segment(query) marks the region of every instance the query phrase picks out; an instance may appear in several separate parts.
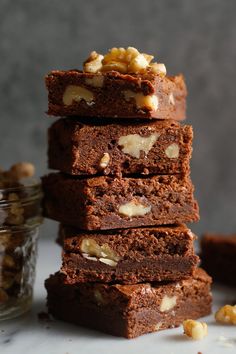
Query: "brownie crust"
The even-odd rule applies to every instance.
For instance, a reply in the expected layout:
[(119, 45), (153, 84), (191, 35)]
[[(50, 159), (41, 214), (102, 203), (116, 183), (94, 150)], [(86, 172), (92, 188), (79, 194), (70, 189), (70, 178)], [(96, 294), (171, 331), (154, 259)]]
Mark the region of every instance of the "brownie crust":
[(141, 174), (145, 175), (154, 174), (170, 174), (189, 173), (193, 134), (192, 127), (187, 125), (182, 125), (172, 120), (154, 120), (150, 122), (122, 124), (105, 124), (99, 125), (97, 120), (91, 121), (90, 124), (85, 124), (83, 120), (73, 120), (69, 118), (57, 120), (49, 129), (48, 134), (48, 167), (72, 175), (124, 175)]
[(210, 314), (212, 298), (210, 291), (211, 279), (202, 269), (197, 269), (193, 277), (177, 282), (128, 285), (88, 283), (72, 285), (64, 284), (63, 275), (57, 273), (46, 280), (45, 285), (48, 293), (47, 300), (48, 311), (56, 318), (65, 321), (88, 327), (118, 336), (129, 338), (137, 337), (143, 334), (179, 326), (184, 320), (189, 318), (194, 319)]
[[(60, 71), (55, 70), (48, 74), (45, 79), (47, 90), (48, 88), (48, 114), (54, 116), (100, 117), (101, 118), (152, 118), (182, 120), (186, 117), (186, 86), (182, 75), (171, 77), (163, 77), (159, 75), (150, 73), (142, 74), (124, 74), (114, 71), (101, 74), (96, 74), (86, 73), (78, 70)], [(155, 110), (150, 107), (138, 107), (134, 97), (136, 94), (146, 96), (155, 96), (157, 102)], [(65, 100), (65, 96), (66, 89), (70, 86), (82, 88), (85, 96), (84, 100), (78, 97), (69, 104)], [(131, 98), (127, 99), (125, 92), (131, 93)]]
[(224, 284), (236, 287), (236, 235), (230, 235), (208, 234), (204, 234), (201, 243), (201, 251), (202, 267), (207, 270), (214, 280)]
[(185, 225), (160, 227), (150, 228), (124, 229), (112, 231), (86, 232), (62, 225), (60, 227), (60, 239), (63, 239), (64, 249), (62, 257), (63, 262), (61, 271), (65, 276), (65, 283), (72, 284), (79, 282), (113, 282), (127, 284), (132, 284), (150, 281), (177, 281), (192, 275), (198, 263), (199, 258), (194, 254), (193, 243), (195, 236)]
[(105, 176), (82, 179), (65, 175), (60, 173), (53, 173), (41, 178), (44, 192), (44, 215), (59, 222), (87, 230), (95, 230), (139, 227), (182, 223), (196, 221), (199, 219), (198, 205), (193, 196), (193, 186), (189, 176), (171, 175), (154, 176), (149, 178), (113, 178)]

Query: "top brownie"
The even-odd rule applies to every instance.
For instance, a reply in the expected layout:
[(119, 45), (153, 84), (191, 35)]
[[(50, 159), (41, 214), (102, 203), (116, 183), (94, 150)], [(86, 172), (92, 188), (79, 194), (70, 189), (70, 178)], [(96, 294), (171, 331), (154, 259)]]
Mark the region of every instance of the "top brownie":
[(182, 75), (174, 76), (166, 76), (166, 70), (164, 64), (152, 63), (153, 56), (139, 53), (135, 48), (130, 47), (126, 49), (122, 48), (113, 48), (109, 53), (103, 56), (93, 51), (85, 63), (83, 70), (53, 71), (46, 76), (46, 84), (48, 91), (48, 114), (55, 116), (101, 117), (107, 118), (123, 118), (168, 119), (181, 120), (185, 119), (186, 103), (186, 86)]

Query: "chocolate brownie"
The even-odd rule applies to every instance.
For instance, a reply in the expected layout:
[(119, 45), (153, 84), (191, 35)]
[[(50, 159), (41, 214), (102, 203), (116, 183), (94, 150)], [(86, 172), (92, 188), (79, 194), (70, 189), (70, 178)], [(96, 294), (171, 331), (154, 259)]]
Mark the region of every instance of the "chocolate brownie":
[(56, 70), (48, 74), (45, 79), (48, 92), (48, 114), (55, 116), (99, 117), (104, 118), (148, 118), (171, 119), (180, 120), (185, 119), (186, 111), (186, 86), (182, 75), (171, 77), (165, 76), (165, 77), (149, 72), (142, 74), (124, 74), (114, 71), (93, 74), (76, 70), (62, 71)]
[(192, 148), (192, 140), (193, 134), (191, 126), (183, 126), (172, 120), (157, 120), (149, 122), (124, 124), (106, 124), (98, 125), (96, 120), (89, 124), (84, 124), (84, 120), (79, 121), (68, 118), (56, 121), (49, 129), (49, 137), (48, 160), (49, 168), (55, 169), (73, 175), (90, 175), (103, 174), (107, 175), (156, 174), (168, 174), (189, 173)]
[(210, 291), (211, 279), (202, 269), (197, 269), (193, 277), (176, 282), (164, 283), (148, 283), (132, 285), (120, 285), (116, 284), (112, 285), (95, 283), (86, 283), (71, 285), (64, 284), (63, 275), (57, 273), (46, 280), (45, 285), (48, 293), (47, 300), (48, 310), (54, 317), (62, 320), (95, 329), (115, 335), (129, 338), (133, 338), (143, 334), (160, 330), (179, 326), (184, 320), (189, 318), (194, 319), (210, 314), (212, 298)]
[(69, 225), (88, 230), (111, 229), (181, 223), (195, 221), (199, 220), (198, 206), (193, 196), (193, 186), (189, 176), (173, 175), (169, 175), (153, 176), (149, 178), (113, 178), (105, 176), (82, 179), (77, 177), (68, 176), (61, 173), (52, 173), (42, 178), (42, 182), (44, 193), (44, 212), (45, 216), (63, 223)]
[(205, 234), (201, 241), (201, 253), (202, 265), (204, 269), (206, 269), (213, 278), (215, 280), (227, 285), (236, 286), (236, 235), (231, 235), (227, 236), (225, 235)]
[(195, 237), (191, 231), (184, 225), (149, 228), (139, 228), (103, 231), (97, 232), (85, 232), (69, 227), (61, 225), (60, 229), (61, 237), (64, 241), (63, 263), (61, 271), (65, 276), (65, 283), (72, 284), (78, 282), (115, 282), (127, 284), (133, 284), (146, 281), (175, 281), (191, 276), (198, 263), (198, 257), (194, 254), (193, 243)]

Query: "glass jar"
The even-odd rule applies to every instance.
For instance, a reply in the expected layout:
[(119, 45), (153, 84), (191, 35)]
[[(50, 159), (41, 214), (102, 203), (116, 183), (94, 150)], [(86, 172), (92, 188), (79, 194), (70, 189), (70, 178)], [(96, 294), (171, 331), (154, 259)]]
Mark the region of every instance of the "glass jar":
[(41, 212), (41, 201), (42, 197), (41, 186), (38, 181), (27, 179), (27, 183), (20, 183), (14, 187), (0, 189), (0, 320), (12, 318), (22, 314), (30, 309), (32, 301), (33, 287), (35, 275), (35, 269), (37, 245), (38, 227), (42, 221)]

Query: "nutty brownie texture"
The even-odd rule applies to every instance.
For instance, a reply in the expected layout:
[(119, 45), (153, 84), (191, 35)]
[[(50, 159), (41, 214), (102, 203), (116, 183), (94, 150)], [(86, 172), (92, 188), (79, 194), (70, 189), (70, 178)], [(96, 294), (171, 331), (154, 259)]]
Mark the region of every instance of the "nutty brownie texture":
[(201, 251), (202, 267), (207, 270), (214, 280), (222, 283), (227, 285), (236, 286), (236, 235), (230, 235), (208, 234), (204, 234), (201, 243)]
[(68, 176), (60, 173), (54, 173), (43, 177), (42, 182), (44, 193), (44, 212), (45, 216), (63, 223), (83, 229), (88, 230), (111, 229), (181, 223), (195, 221), (199, 219), (198, 205), (193, 196), (193, 186), (189, 176), (171, 175), (154, 176), (149, 178), (113, 178), (105, 176), (82, 179), (81, 178)]
[(118, 336), (129, 338), (137, 337), (143, 334), (160, 330), (179, 326), (184, 320), (189, 318), (194, 319), (210, 314), (212, 298), (210, 291), (211, 279), (202, 269), (197, 269), (192, 277), (177, 282), (163, 283), (147, 283), (131, 285), (88, 283), (72, 285), (64, 284), (64, 278), (62, 274), (57, 273), (46, 280), (45, 285), (48, 293), (47, 302), (49, 313), (55, 317), (62, 320), (95, 329)]
[(110, 71), (103, 73), (97, 73), (93, 74), (76, 70), (63, 71), (55, 70), (48, 74), (45, 79), (48, 92), (48, 114), (55, 116), (99, 117), (101, 118), (148, 118), (171, 119), (180, 120), (185, 119), (186, 111), (186, 86), (182, 75), (174, 76), (162, 76), (149, 72), (142, 74), (123, 74), (116, 71)]
[(95, 175), (99, 174), (110, 175), (124, 175), (141, 174), (145, 175), (154, 174), (168, 174), (189, 173), (193, 134), (192, 127), (187, 125), (182, 125), (172, 120), (154, 120), (150, 122), (129, 122), (129, 124), (120, 122), (114, 124), (98, 123), (98, 119), (90, 120), (90, 124), (86, 124), (86, 119), (74, 120), (67, 118), (58, 120), (49, 128), (48, 137), (49, 142), (48, 149), (48, 162), (49, 168), (73, 175)]
[(126, 229), (95, 232), (87, 232), (75, 229), (61, 224), (60, 229), (60, 239), (64, 240), (64, 250), (62, 258), (63, 262), (61, 271), (65, 276), (65, 282), (71, 284), (79, 282), (114, 282), (130, 284), (147, 281), (175, 281), (191, 276), (197, 265), (198, 261), (198, 257), (194, 254), (193, 243), (195, 237), (191, 231), (185, 225)]

